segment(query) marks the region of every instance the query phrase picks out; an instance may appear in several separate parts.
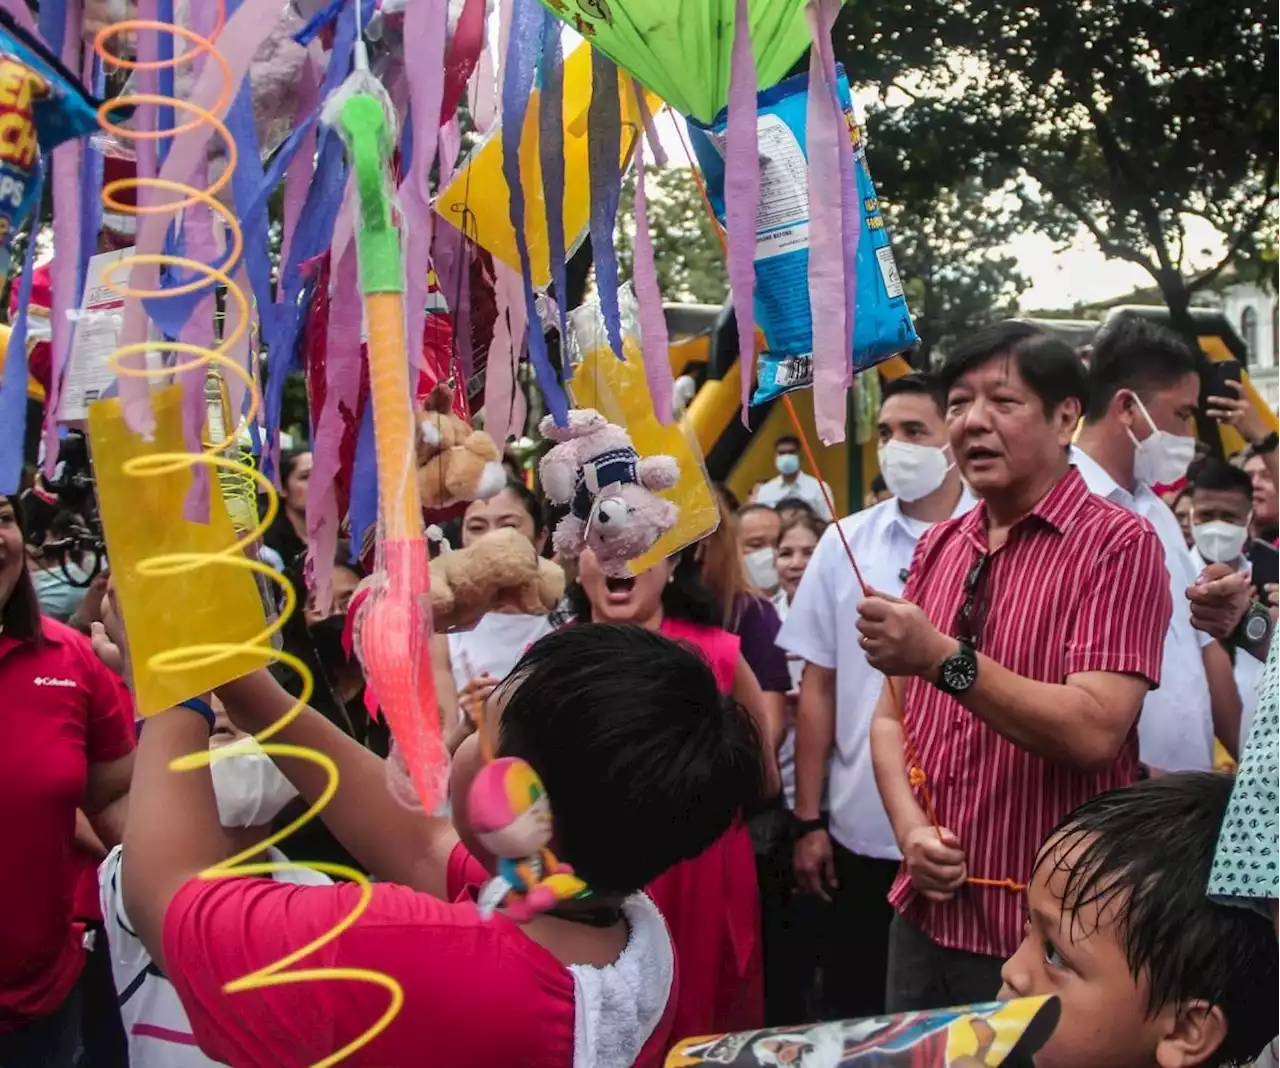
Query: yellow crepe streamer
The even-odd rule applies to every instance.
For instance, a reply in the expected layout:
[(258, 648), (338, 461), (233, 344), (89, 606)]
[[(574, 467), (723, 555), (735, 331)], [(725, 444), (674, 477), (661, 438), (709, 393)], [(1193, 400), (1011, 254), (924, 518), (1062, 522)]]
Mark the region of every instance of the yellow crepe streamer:
[[(248, 863), (266, 849), (289, 837), (328, 805), (338, 789), (338, 768), (329, 756), (306, 747), (268, 742), (303, 711), (314, 687), (305, 662), (274, 649), (271, 641), (298, 606), (292, 586), (270, 566), (249, 555), (279, 512), (279, 499), (270, 481), (240, 458), (238, 432), (256, 415), (262, 400), (254, 377), (227, 354), (248, 330), (249, 308), (246, 296), (230, 278), (244, 244), (236, 217), (214, 198), (235, 169), (236, 146), (217, 114), (229, 104), (233, 90), (229, 66), (212, 42), (224, 25), (225, 5), (219, 0), (217, 24), (208, 39), (180, 26), (146, 20), (126, 20), (102, 29), (93, 48), (107, 63), (133, 70), (173, 68), (203, 54), (224, 73), (226, 82), (219, 100), (210, 111), (180, 100), (144, 94), (117, 97), (98, 110), (101, 125), (122, 138), (134, 140), (174, 135), (131, 130), (110, 121), (112, 111), (147, 103), (173, 108), (194, 116), (181, 130), (208, 123), (222, 135), (228, 157), (223, 175), (204, 191), (161, 179), (129, 178), (111, 182), (102, 191), (107, 209), (132, 214), (171, 212), (202, 203), (222, 218), (232, 235), (231, 250), (222, 270), (178, 256), (136, 256), (131, 264), (178, 267), (195, 275), (193, 282), (168, 290), (145, 293), (107, 276), (103, 282), (128, 299), (172, 297), (220, 284), (240, 310), (234, 329), (215, 350), (178, 342), (164, 345), (188, 359), (161, 372), (125, 367), (121, 360), (152, 347), (144, 343), (122, 346), (111, 355), (111, 365), (116, 374), (150, 378), (210, 367), (242, 378), (248, 390), (249, 410), (234, 432), (206, 435), (206, 450), (196, 454), (180, 449), (177, 385), (156, 395), (157, 437), (150, 447), (134, 440), (131, 455), (115, 470), (107, 471), (101, 447), (104, 433), (111, 453), (113, 433), (125, 430), (117, 401), (97, 402), (90, 409), (90, 429), (103, 499), (104, 525), (110, 508), (135, 506), (120, 486), (129, 478), (132, 493), (173, 508), (155, 530), (182, 525), (180, 506), (184, 489), (198, 467), (228, 478), (250, 480), (269, 499), (265, 516), (236, 538), (222, 500), (213, 499), (207, 542), (194, 549), (153, 553), (137, 560), (132, 570), (139, 578), (196, 580), (196, 574), (212, 567), (219, 576), (205, 576), (200, 585), (225, 584), (256, 576), (280, 586), (285, 601), (278, 617), (265, 622), (260, 601), (247, 618), (261, 624), (255, 633), (233, 640), (180, 645), (145, 656), (146, 674), (180, 680), (191, 697), (190, 678), (212, 671), (227, 679), (276, 659), (285, 663), (302, 677), (302, 693), (288, 713), (256, 737), (267, 755), (306, 760), (323, 768), (329, 781), (318, 800), (289, 825), (256, 844), (200, 873), (201, 878), (259, 875), (308, 868), (358, 883), (362, 894), (351, 912), (331, 929), (279, 960), (225, 985), (228, 994), (298, 983), (339, 979), (382, 986), (390, 994), (387, 1010), (363, 1033), (316, 1064), (316, 1068), (335, 1065), (385, 1031), (404, 1004), (403, 988), (393, 977), (362, 968), (292, 968), (298, 962), (333, 941), (354, 924), (370, 903), (373, 891), (364, 873), (336, 864)], [(113, 56), (106, 44), (117, 35), (167, 32), (192, 46), (170, 60), (140, 62)], [(192, 753), (171, 763), (173, 771), (195, 770), (232, 755), (234, 747)], [(151, 188), (183, 199), (139, 208), (116, 199), (121, 192)], [(117, 456), (131, 451), (127, 437), (114, 442)], [(201, 598), (182, 601), (176, 617), (191, 610)], [(227, 620), (221, 633), (234, 631), (234, 622)], [(118, 553), (112, 549), (112, 564), (118, 567)], [(128, 624), (128, 605), (121, 604)], [(142, 630), (143, 619), (132, 620)]]
[[(436, 198), (435, 211), (495, 257), (519, 272), (521, 265), (509, 212), (509, 194), (504, 176), (501, 128), (496, 126)], [(585, 42), (567, 55), (563, 65), (564, 168), (563, 217), (568, 252), (576, 248), (587, 232), (590, 208), (587, 117), (591, 94), (591, 48)], [(539, 88), (530, 97), (520, 144), (520, 172), (524, 177), (526, 201), (525, 224), (534, 287), (544, 288), (551, 283), (549, 248), (539, 153)], [(620, 164), (629, 159), (642, 121), (630, 77), (619, 78), (622, 130)], [(663, 102), (652, 93), (645, 93), (650, 114), (656, 114)]]

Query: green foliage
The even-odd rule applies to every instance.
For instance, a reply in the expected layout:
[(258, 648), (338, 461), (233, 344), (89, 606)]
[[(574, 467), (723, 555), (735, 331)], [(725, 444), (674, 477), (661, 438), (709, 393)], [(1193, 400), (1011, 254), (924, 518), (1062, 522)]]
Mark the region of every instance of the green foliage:
[[(721, 243), (691, 172), (687, 167), (670, 166), (663, 168), (649, 167), (646, 173), (648, 219), (660, 292), (667, 301), (720, 304), (728, 298), (728, 279)], [(633, 269), (635, 221), (635, 186), (633, 170), (624, 178), (615, 239), (621, 277), (630, 279)]]
[[(1228, 267), (1257, 255), (1277, 196), (1277, 6), (1255, 0), (1100, 0), (1066, 4), (1053, 0), (861, 0), (843, 9), (836, 51), (857, 83), (879, 88), (883, 106), (872, 113), (871, 136), (907, 155), (896, 169), (907, 179), (905, 196), (886, 188), (888, 198), (923, 206), (936, 192), (975, 179), (988, 190), (1009, 189), (1024, 222), (1065, 241), (1083, 225), (1107, 255), (1140, 265), (1155, 279), (1176, 322), (1182, 322), (1191, 297)], [(1198, 216), (1216, 228), (1227, 251), (1214, 259), (1188, 242), (1187, 219)], [(873, 153), (872, 172), (885, 173), (884, 159)]]

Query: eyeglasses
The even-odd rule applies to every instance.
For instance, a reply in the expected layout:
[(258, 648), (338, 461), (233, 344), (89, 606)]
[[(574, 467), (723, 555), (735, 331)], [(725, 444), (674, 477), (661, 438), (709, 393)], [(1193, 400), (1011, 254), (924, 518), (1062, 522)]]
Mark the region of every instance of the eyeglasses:
[(985, 620), (987, 606), (985, 597), (979, 598), (979, 588), (988, 566), (991, 554), (985, 553), (976, 560), (968, 573), (963, 586), (964, 600), (959, 611), (955, 628), (957, 639), (976, 650), (979, 646), (982, 630)]

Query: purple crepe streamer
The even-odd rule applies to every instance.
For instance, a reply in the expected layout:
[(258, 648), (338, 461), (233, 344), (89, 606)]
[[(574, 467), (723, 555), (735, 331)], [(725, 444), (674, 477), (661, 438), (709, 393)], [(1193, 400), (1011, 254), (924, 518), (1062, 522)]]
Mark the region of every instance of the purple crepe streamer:
[[(275, 0), (245, 0), (240, 9), (226, 21), (218, 42), (229, 63), (232, 84), (240, 84), (261, 44), (279, 23), (279, 7)], [(214, 132), (211, 126), (203, 125), (175, 137), (160, 176), (170, 181), (188, 184)], [(126, 425), (149, 440), (154, 432), (155, 420), (151, 405), (148, 381), (125, 375), (120, 381), (120, 394)], [(136, 245), (139, 257), (161, 252), (168, 221), (163, 215), (145, 215), (140, 217)], [(209, 63), (197, 79), (188, 100), (207, 109), (221, 94), (224, 77), (220, 69)], [(132, 299), (125, 302), (122, 345), (132, 345), (147, 340), (147, 314), (140, 300)], [(155, 290), (158, 273), (155, 267), (138, 263), (136, 257), (130, 272), (129, 285), (136, 290)], [(155, 143), (143, 140), (138, 146), (138, 177), (144, 177), (144, 150)], [(122, 360), (128, 366), (141, 369), (146, 366), (142, 354), (134, 353)], [(154, 44), (154, 34), (139, 34), (139, 59), (147, 43)], [(154, 0), (139, 0), (140, 18), (148, 3), (154, 15)]]
[(621, 147), (621, 117), (617, 66), (601, 53), (592, 49), (592, 92), (588, 110), (588, 167), (590, 182), (589, 233), (595, 268), (596, 287), (610, 345), (617, 359), (624, 360), (618, 302), (617, 262), (613, 242), (621, 185), (620, 155)]
[(674, 420), (672, 400), (673, 382), (669, 351), (669, 335), (657, 276), (651, 237), (649, 232), (645, 183), (645, 136), (637, 136), (635, 151), (636, 170), (635, 187), (635, 234), (633, 271), (646, 379), (656, 416), (661, 425), (670, 425)]
[(559, 21), (548, 20), (544, 23), (542, 47), (539, 65), (541, 84), (539, 116), (539, 157), (546, 221), (551, 275), (557, 300), (560, 327), (562, 360), (567, 351), (568, 337), (566, 242), (563, 215), (565, 180), (563, 109), (563, 52)]
[[(17, 314), (12, 326), (0, 381), (0, 495), (15, 495), (21, 489), (27, 412), (27, 343), (28, 311), (34, 271), (33, 266), (37, 227), (32, 216), (19, 283)], [(43, 198), (44, 168), (42, 163), (37, 169), (34, 204), (38, 206)]]
[[(245, 414), (248, 391), (245, 384), (237, 374), (231, 373), (225, 376), (229, 406), (234, 422), (238, 422)], [(225, 350), (225, 355), (247, 373), (250, 369), (250, 331), (248, 327), (253, 321), (253, 310), (249, 310), (249, 323), (240, 339)], [(237, 302), (230, 300), (226, 304), (225, 317), (223, 326), (224, 336), (228, 338), (234, 335), (240, 324), (240, 309)], [(241, 261), (232, 275), (232, 282), (243, 292), (249, 292), (248, 276), (245, 266)], [(251, 425), (256, 428), (256, 423)]]
[(349, 522), (354, 556), (359, 554), (367, 531), (376, 527), (378, 514), (376, 448), (374, 430), (372, 403), (366, 401), (363, 406), (351, 482), (351, 498), (349, 508)]
[(440, 188), (445, 187), (453, 178), (456, 172), (461, 150), (461, 131), (459, 119), (455, 115), (440, 127), (438, 141), (438, 152), (440, 175)]
[(313, 585), (319, 611), (327, 615), (330, 609), (332, 568), (338, 541), (340, 520), (335, 485), (341, 462), (341, 444), (344, 432), (343, 409), (354, 411), (359, 401), (363, 307), (358, 286), (358, 272), (355, 242), (349, 242), (340, 254), (336, 248), (326, 344), (325, 399), (317, 421), (313, 445), (314, 464), (309, 482), (306, 512), (308, 542)]
[(459, 305), (466, 259), (463, 243), (465, 239), (459, 230), (451, 226), (435, 228), (431, 257), (439, 288), (450, 311), (456, 319), (462, 309)]
[(0, 6), (13, 17), (22, 28), (36, 37), (40, 36), (39, 28), (25, 0), (0, 0)]
[(306, 198), (311, 166), (315, 155), (316, 132), (314, 123), (306, 123), (306, 117), (316, 111), (319, 105), (319, 75), (313, 58), (308, 51), (300, 76), (296, 124), (300, 128), (305, 124), (296, 160), (286, 170), (284, 179), (283, 220), (281, 262), (288, 261), (293, 236)]
[(738, 333), (742, 415), (743, 425), (748, 425), (750, 398), (754, 382), (755, 360), (755, 332), (754, 309), (756, 231), (760, 189), (757, 118), (757, 75), (751, 42), (747, 0), (736, 0), (726, 134), (725, 185), (728, 272)]
[(652, 152), (655, 165), (659, 167), (665, 167), (668, 163), (668, 158), (659, 138), (653, 116), (648, 105), (644, 88), (638, 79), (632, 78), (632, 87), (645, 136)]
[[(405, 170), (399, 191), (405, 247), (406, 342), (409, 368), (420, 372), (424, 364), (423, 345), (434, 213), (431, 206), (430, 174), (436, 159), (444, 83), (448, 0), (415, 0), (405, 8), (404, 37), (405, 54), (414, 57), (404, 68), (410, 103), (409, 119), (413, 132), (414, 156)], [(418, 381), (418, 375), (411, 372), (410, 381)]]
[[(567, 425), (568, 402), (558, 375), (550, 362), (532, 283), (530, 255), (525, 231), (526, 201), (520, 165), (520, 148), (529, 98), (531, 94), (544, 23), (553, 18), (538, 0), (516, 0), (502, 87), (502, 125), (503, 173), (508, 187), (510, 217), (520, 258), (528, 332), (529, 351), (536, 379), (550, 413), (558, 425)], [(513, 348), (520, 349), (519, 335), (515, 334)]]
[(501, 447), (512, 433), (523, 429), (525, 410), (524, 395), (518, 387), (517, 372), (526, 327), (524, 306), (518, 274), (505, 263), (495, 260), (495, 294), (497, 317), (487, 360), (485, 400), (485, 423), (487, 432)]
[[(53, 478), (59, 451), (58, 422), (73, 334), (73, 324), (69, 316), (79, 306), (80, 265), (75, 257), (80, 248), (82, 151), (85, 138), (77, 138), (61, 144), (50, 153), (54, 212), (53, 221), (54, 247), (67, 252), (55, 261), (51, 282), (50, 331), (50, 386), (45, 404), (43, 434), (45, 453), (43, 472), (46, 478)], [(63, 62), (73, 71), (79, 67), (79, 27), (82, 21), (81, 0), (68, 0), (55, 6), (63, 9), (54, 17), (48, 42), (53, 50), (60, 51)], [(44, 14), (42, 10), (41, 22), (44, 29)]]
[(840, 200), (831, 200), (830, 191), (841, 187), (839, 141), (848, 141), (842, 112), (833, 94), (834, 84), (828, 82), (817, 42), (830, 33), (818, 0), (811, 0), (805, 9), (816, 44), (811, 50), (807, 110), (808, 191), (810, 208), (809, 290), (813, 325), (813, 383), (815, 422), (819, 438), (826, 446), (843, 441), (847, 416), (845, 383), (851, 348), (846, 296), (849, 279), (846, 272), (843, 214)]
[[(77, 265), (80, 269), (76, 300), (77, 308), (83, 299), (85, 280), (84, 266), (96, 251), (103, 213), (103, 206), (100, 194), (103, 183), (104, 160), (102, 152), (91, 137), (84, 140), (84, 158), (81, 173), (81, 192), (80, 249)], [(100, 59), (95, 52), (87, 52), (82, 74), (84, 82), (95, 96), (101, 97), (105, 90), (105, 77)]]

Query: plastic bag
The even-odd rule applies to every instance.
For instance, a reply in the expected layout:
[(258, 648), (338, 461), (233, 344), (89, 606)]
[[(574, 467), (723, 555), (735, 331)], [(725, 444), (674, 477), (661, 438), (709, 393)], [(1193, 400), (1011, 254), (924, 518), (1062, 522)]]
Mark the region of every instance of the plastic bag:
[[(755, 315), (768, 347), (760, 356), (755, 405), (771, 400), (786, 391), (810, 386), (813, 379), (813, 333), (808, 281), (809, 245), (808, 167), (805, 150), (808, 74), (800, 74), (758, 94), (758, 129), (761, 178), (761, 197), (757, 223)], [(842, 67), (838, 69), (838, 90), (853, 143), (861, 232), (856, 259), (856, 306), (851, 363), (854, 371), (867, 370), (918, 343), (866, 160), (864, 145), (854, 116), (850, 88)], [(723, 112), (709, 128), (689, 121), (693, 146), (706, 179), (709, 197), (721, 224), (725, 222), (724, 181), (724, 150), (727, 115)]]

